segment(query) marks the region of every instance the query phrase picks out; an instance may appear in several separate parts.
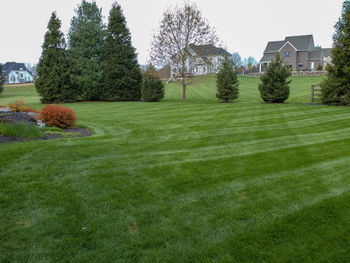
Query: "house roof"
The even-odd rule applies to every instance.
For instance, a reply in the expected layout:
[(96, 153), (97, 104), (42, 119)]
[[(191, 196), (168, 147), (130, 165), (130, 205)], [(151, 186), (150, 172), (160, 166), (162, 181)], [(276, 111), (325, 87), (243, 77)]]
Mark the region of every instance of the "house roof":
[(331, 55), (331, 50), (333, 49), (329, 48), (325, 48), (324, 50), (323, 48), (323, 55), (326, 57), (330, 57)]
[(260, 60), (261, 63), (268, 62), (274, 61), (272, 60), (276, 57), (275, 56), (274, 54), (264, 54), (263, 58)]
[(278, 52), (278, 51), (285, 43), (285, 41), (269, 41), (267, 45), (265, 50), (264, 53), (274, 53)]
[(23, 70), (28, 71), (31, 75), (32, 73), (25, 67), (24, 63), (8, 62), (3, 65), (2, 73), (6, 75), (7, 75), (12, 71), (18, 71)]
[(322, 54), (322, 49), (316, 49), (318, 50), (310, 51), (308, 53), (308, 58), (310, 61), (315, 60), (321, 60)]
[(288, 36), (284, 39), (286, 40), (278, 41), (269, 41), (265, 49), (264, 53), (275, 53), (277, 52), (288, 42), (299, 51), (307, 51), (311, 49), (314, 49), (313, 44), (313, 35), (303, 35), (299, 36)]
[(222, 48), (218, 48), (211, 44), (207, 45), (197, 45), (191, 44), (190, 47), (197, 55), (202, 57), (213, 56), (230, 56), (232, 55)]
[(285, 38), (285, 41), (287, 41), (291, 43), (297, 50), (298, 51), (306, 51), (311, 49), (309, 48), (313, 48), (311, 43), (313, 43), (313, 35), (302, 35), (300, 36), (289, 36)]

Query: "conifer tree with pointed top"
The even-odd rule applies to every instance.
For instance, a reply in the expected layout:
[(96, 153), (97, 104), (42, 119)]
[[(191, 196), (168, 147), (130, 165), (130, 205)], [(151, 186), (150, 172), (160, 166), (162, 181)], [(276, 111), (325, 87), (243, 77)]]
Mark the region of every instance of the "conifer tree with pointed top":
[(148, 102), (157, 102), (164, 98), (164, 85), (158, 75), (153, 65), (149, 65), (143, 75), (143, 81), (141, 93), (142, 95), (142, 100)]
[(287, 79), (291, 76), (291, 71), (288, 65), (283, 65), (283, 61), (278, 52), (275, 57), (274, 61), (272, 61), (270, 65), (264, 74), (260, 78), (261, 82), (262, 82), (259, 86), (260, 95), (263, 100), (268, 103), (282, 103), (286, 101), (289, 97), (290, 93), (290, 89), (289, 85), (292, 81)]
[(76, 100), (77, 96), (77, 91), (71, 87), (70, 72), (70, 66), (67, 55), (64, 35), (61, 31), (61, 22), (54, 11), (53, 11), (48, 26), (48, 30), (44, 38), (44, 42), (42, 46), (42, 53), (37, 68), (37, 77), (35, 81), (35, 87), (41, 98), (42, 103), (57, 103), (72, 102)]
[(238, 73), (233, 62), (231, 58), (227, 57), (226, 56), (220, 67), (217, 77), (217, 92), (216, 97), (222, 101), (223, 102), (230, 102), (238, 98), (239, 94), (239, 82), (237, 76)]
[(80, 91), (80, 97), (84, 100), (97, 100), (101, 98), (102, 94), (102, 51), (105, 33), (105, 26), (103, 22), (102, 11), (97, 5), (96, 2), (90, 2), (83, 0), (76, 10), (76, 15), (72, 18), (68, 38), (68, 53), (72, 69), (71, 77), (74, 88)]
[(321, 84), (321, 88), (322, 94), (321, 99), (324, 104), (335, 105), (350, 105), (350, 0), (346, 0), (343, 4), (341, 16), (335, 26), (335, 33), (333, 37), (332, 63), (327, 65), (326, 69), (328, 72), (328, 76)]
[(114, 3), (111, 10), (110, 9), (109, 19), (103, 51), (103, 76), (104, 80), (103, 97), (106, 100), (121, 101), (136, 101), (141, 99), (141, 94), (142, 76), (140, 68), (138, 64), (135, 49), (132, 45), (130, 32), (127, 27), (125, 18), (122, 11), (121, 7), (118, 3)]
[(3, 88), (4, 81), (4, 77), (1, 75), (2, 71), (2, 64), (0, 64), (0, 95), (3, 91), (4, 87)]

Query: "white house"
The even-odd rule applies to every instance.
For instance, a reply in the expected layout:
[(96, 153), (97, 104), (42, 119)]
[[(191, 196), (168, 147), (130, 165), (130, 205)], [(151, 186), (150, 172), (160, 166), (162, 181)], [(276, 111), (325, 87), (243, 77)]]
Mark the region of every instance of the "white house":
[[(218, 48), (213, 45), (197, 45), (191, 44), (187, 50), (188, 56), (186, 60), (186, 68), (188, 69), (189, 75), (195, 76), (198, 75), (206, 75), (212, 73), (217, 73), (220, 65), (225, 56), (230, 56), (232, 55), (222, 48)], [(171, 62), (170, 66), (171, 70), (171, 78), (173, 79), (178, 77), (178, 70), (175, 64)]]
[(33, 74), (27, 69), (23, 63), (9, 62), (8, 62), (3, 65), (2, 72), (2, 76), (4, 76), (6, 85), (7, 84), (11, 84), (28, 83), (33, 82), (34, 80)]

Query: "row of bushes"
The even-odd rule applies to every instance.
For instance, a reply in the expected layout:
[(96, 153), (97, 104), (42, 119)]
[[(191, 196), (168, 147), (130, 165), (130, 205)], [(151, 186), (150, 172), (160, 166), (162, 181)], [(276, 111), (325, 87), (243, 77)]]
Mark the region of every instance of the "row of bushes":
[[(277, 54), (274, 61), (271, 64), (264, 75), (260, 77), (261, 83), (259, 86), (260, 95), (263, 100), (268, 103), (279, 103), (283, 102), (288, 99), (290, 92), (289, 85), (291, 81), (286, 79), (292, 74), (288, 66), (283, 65), (283, 62), (279, 55)], [(237, 77), (238, 71), (231, 59), (227, 57), (223, 62), (218, 73), (217, 80), (217, 92), (216, 96), (223, 102), (230, 102), (238, 98), (239, 92), (239, 83)]]
[[(76, 124), (76, 119), (77, 121), (76, 115), (73, 109), (59, 105), (47, 105), (43, 107), (40, 111), (26, 106), (23, 100), (19, 100), (9, 104), (8, 107), (14, 112), (27, 112), (27, 113), (31, 112), (35, 113), (40, 114), (40, 118), (47, 126), (52, 127), (56, 127), (64, 129), (73, 128)], [(5, 108), (4, 106), (0, 106), (0, 108)], [(35, 115), (33, 118), (36, 119)]]

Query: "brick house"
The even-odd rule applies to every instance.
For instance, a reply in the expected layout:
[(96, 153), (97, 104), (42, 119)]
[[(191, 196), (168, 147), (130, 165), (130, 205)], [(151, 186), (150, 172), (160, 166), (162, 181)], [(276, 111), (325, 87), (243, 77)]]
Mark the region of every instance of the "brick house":
[(331, 48), (324, 49), (315, 45), (313, 35), (304, 35), (300, 36), (290, 36), (281, 41), (272, 41), (268, 43), (265, 49), (264, 54), (260, 62), (260, 71), (265, 71), (268, 66), (274, 58), (277, 52), (279, 53), (285, 64), (289, 65), (292, 70), (308, 70), (312, 71), (317, 69), (320, 64), (324, 70), (326, 64), (331, 63)]

